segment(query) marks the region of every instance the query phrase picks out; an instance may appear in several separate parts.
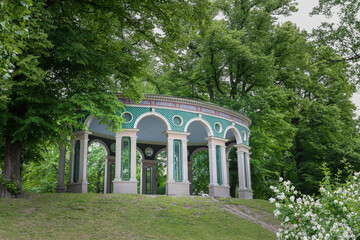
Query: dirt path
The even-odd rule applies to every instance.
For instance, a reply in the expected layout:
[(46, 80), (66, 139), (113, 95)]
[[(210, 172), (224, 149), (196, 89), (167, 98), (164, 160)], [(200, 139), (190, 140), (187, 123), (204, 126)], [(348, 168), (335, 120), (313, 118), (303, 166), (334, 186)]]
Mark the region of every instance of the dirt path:
[(254, 214), (250, 215), (250, 214), (247, 213), (252, 213), (252, 211), (248, 208), (244, 206), (240, 206), (246, 210), (247, 211), (242, 211), (237, 207), (232, 206), (234, 205), (226, 204), (224, 203), (215, 198), (211, 198), (212, 200), (216, 202), (223, 203), (223, 205), (222, 209), (226, 210), (228, 212), (244, 219), (261, 225), (262, 227), (267, 229), (274, 233), (277, 233), (280, 226), (277, 224), (270, 224), (261, 220), (257, 218), (258, 217), (261, 217), (261, 214), (256, 217), (253, 217), (255, 216), (251, 216), (254, 215), (256, 216), (256, 214)]

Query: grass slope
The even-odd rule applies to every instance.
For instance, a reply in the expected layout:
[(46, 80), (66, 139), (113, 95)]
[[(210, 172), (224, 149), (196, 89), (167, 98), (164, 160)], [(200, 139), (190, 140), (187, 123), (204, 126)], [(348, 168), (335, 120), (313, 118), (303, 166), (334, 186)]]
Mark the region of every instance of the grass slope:
[(259, 225), (242, 219), (221, 209), (223, 204), (243, 205), (261, 211), (268, 212), (273, 210), (267, 202), (247, 200), (223, 200), (215, 203), (210, 197), (178, 197), (110, 194), (105, 195), (97, 194), (31, 194), (27, 199), (0, 199), (0, 239), (238, 239), (242, 240), (253, 239), (275, 239), (275, 235)]

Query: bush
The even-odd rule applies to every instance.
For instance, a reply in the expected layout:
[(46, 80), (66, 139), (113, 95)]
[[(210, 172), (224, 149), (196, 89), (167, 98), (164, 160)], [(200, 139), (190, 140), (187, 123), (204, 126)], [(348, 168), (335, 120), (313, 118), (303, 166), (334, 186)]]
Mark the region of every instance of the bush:
[(301, 195), (289, 181), (283, 181), (280, 177), (280, 182), (278, 187), (270, 187), (276, 195), (275, 199), (270, 197), (269, 201), (275, 205), (274, 215), (282, 221), (281, 228), (277, 234), (278, 239), (299, 239), (303, 240), (310, 239), (360, 239), (360, 201), (359, 197), (360, 189), (360, 173), (351, 174), (347, 179), (345, 183), (339, 184), (332, 184), (329, 169), (324, 169), (325, 177), (323, 181), (320, 185), (319, 196), (316, 197), (307, 195)]

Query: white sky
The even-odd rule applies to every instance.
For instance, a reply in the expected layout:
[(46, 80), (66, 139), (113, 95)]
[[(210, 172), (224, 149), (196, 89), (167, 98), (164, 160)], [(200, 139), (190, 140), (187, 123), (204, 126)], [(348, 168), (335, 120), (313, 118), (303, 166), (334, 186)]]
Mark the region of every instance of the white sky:
[[(279, 22), (291, 21), (295, 23), (302, 29), (309, 31), (318, 26), (322, 22), (326, 21), (327, 22), (333, 22), (335, 23), (339, 20), (335, 14), (332, 19), (326, 18), (323, 16), (309, 16), (309, 14), (316, 5), (317, 5), (318, 1), (316, 0), (297, 0), (298, 4), (298, 9), (300, 10), (292, 15), (293, 16), (287, 17), (283, 17), (279, 18)], [(357, 109), (356, 113), (358, 117), (360, 114), (360, 92), (357, 93), (352, 96), (352, 101), (353, 101), (357, 108)]]

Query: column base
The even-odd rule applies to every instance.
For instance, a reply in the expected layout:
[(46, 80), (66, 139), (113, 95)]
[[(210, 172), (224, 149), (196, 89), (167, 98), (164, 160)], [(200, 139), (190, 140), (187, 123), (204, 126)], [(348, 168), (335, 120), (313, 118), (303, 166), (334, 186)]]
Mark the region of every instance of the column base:
[(209, 185), (209, 196), (215, 197), (228, 198), (230, 197), (230, 186), (214, 185)]
[(250, 189), (240, 189), (239, 187), (238, 191), (239, 195), (239, 198), (246, 199), (253, 199), (253, 191)]
[(166, 195), (171, 196), (189, 196), (190, 194), (190, 182), (186, 181), (188, 182), (166, 182)]
[(65, 191), (65, 187), (56, 187), (55, 190), (56, 193), (64, 193)]
[(131, 194), (137, 194), (137, 182), (136, 180), (124, 181), (115, 179), (113, 182), (113, 193)]
[(67, 186), (67, 190), (65, 191), (72, 193), (87, 193), (88, 191), (87, 192), (88, 183), (86, 182), (77, 182), (75, 183), (68, 183)]

